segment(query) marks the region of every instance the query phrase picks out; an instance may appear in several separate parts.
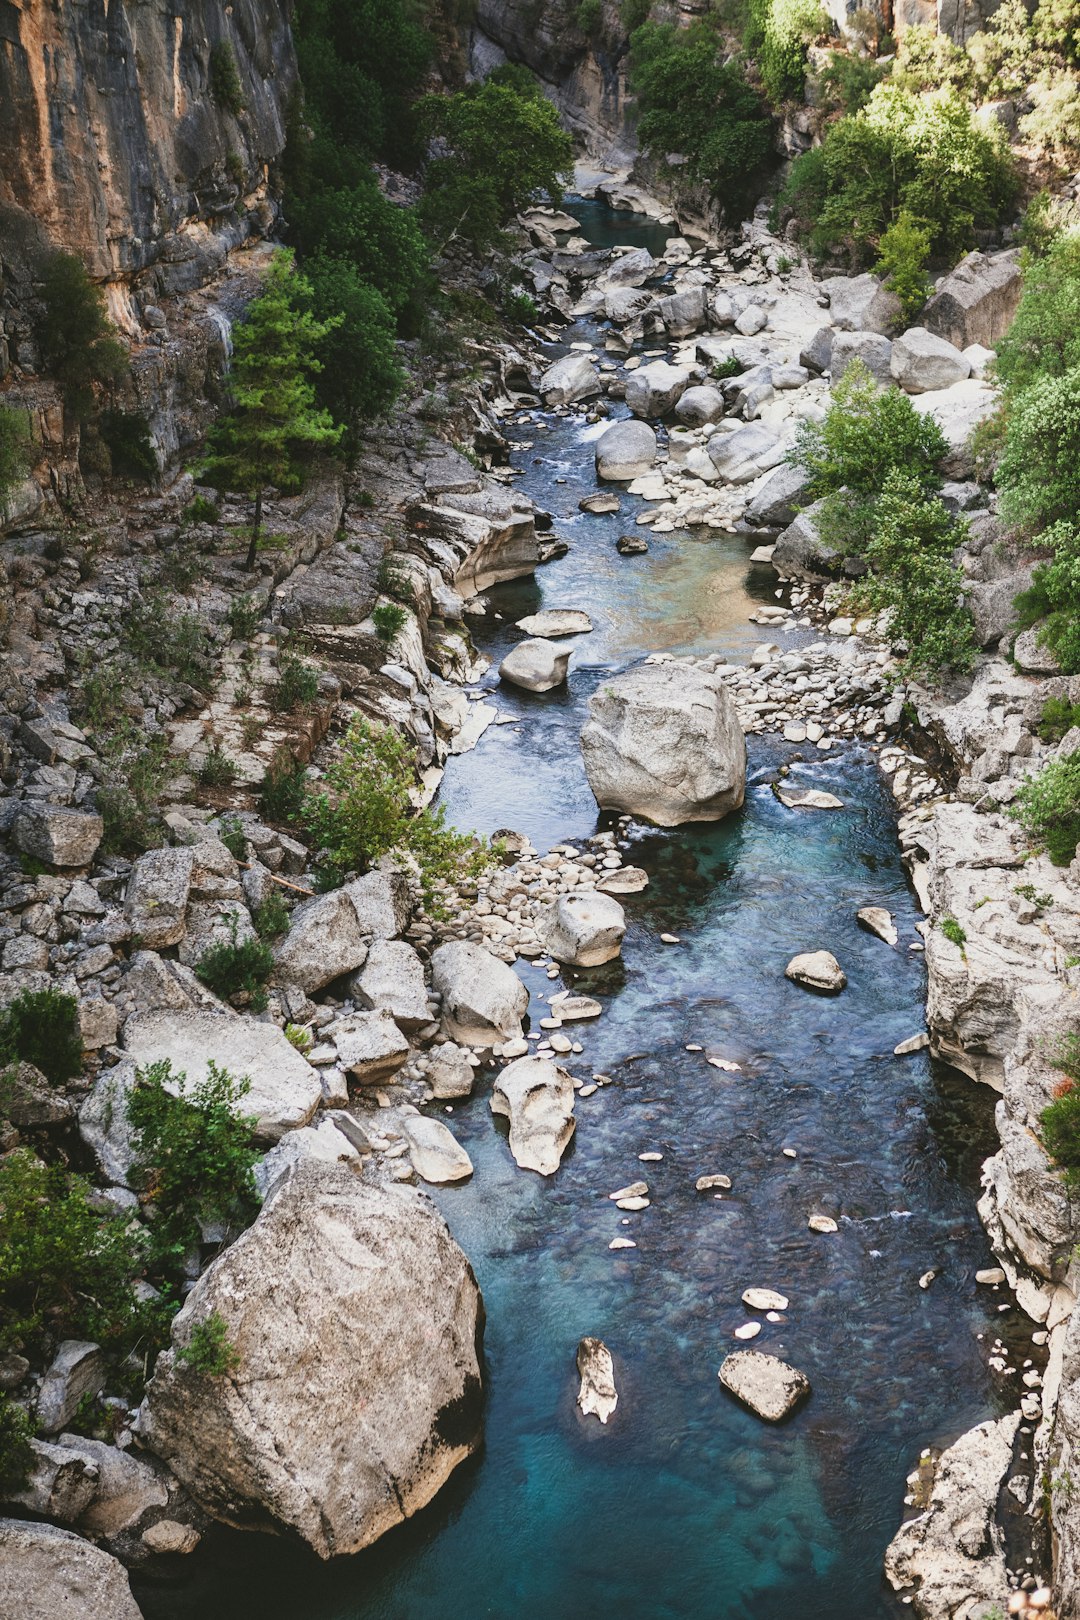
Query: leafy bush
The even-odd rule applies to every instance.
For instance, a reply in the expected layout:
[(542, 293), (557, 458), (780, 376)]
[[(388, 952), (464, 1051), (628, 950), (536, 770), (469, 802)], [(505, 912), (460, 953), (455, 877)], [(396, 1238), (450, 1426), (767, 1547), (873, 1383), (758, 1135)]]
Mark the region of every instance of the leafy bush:
[(239, 1353), (228, 1337), (227, 1323), (216, 1309), (193, 1328), (186, 1344), (179, 1347), (176, 1353), (177, 1363), (196, 1373), (206, 1376), (224, 1376), (236, 1369), (240, 1363)]
[(967, 50), (973, 69), (975, 82), (981, 99), (1001, 99), (1017, 95), (1041, 69), (1043, 63), (1033, 39), (1026, 0), (1003, 0), (984, 27), (967, 42)]
[(154, 1215), (152, 1231), (156, 1263), (167, 1272), (179, 1267), (185, 1254), (201, 1244), (203, 1227), (222, 1225), (232, 1234), (242, 1230), (257, 1214), (258, 1202), (252, 1170), (260, 1155), (250, 1142), (256, 1119), (237, 1113), (237, 1107), (251, 1087), (247, 1078), (236, 1078), (210, 1060), (206, 1077), (193, 1086), (165, 1060), (139, 1069), (126, 1105), (134, 1144), (133, 1181)]
[(216, 740), (211, 746), (198, 769), (198, 780), (201, 785), (212, 788), (229, 787), (237, 776), (237, 765)]
[(888, 287), (900, 300), (904, 325), (911, 325), (925, 303), (931, 288), (925, 269), (930, 255), (930, 232), (919, 224), (907, 209), (901, 209), (896, 218), (881, 237), (878, 262), (874, 267), (876, 273), (886, 278)]
[(1075, 73), (1045, 72), (1030, 88), (1029, 94), (1033, 109), (1019, 120), (1019, 132), (1023, 140), (1039, 147), (1052, 158), (1066, 166), (1071, 165), (1080, 151), (1080, 77)]
[(94, 740), (101, 768), (101, 776), (96, 794), (97, 806), (104, 820), (104, 846), (108, 851), (135, 854), (151, 846), (159, 838), (158, 815), (161, 798), (168, 784), (177, 773), (178, 763), (169, 753), (167, 739), (163, 734), (147, 734), (144, 728), (125, 716), (105, 731), (94, 731)]
[(1012, 323), (998, 344), (995, 373), (1010, 395), (1015, 395), (1043, 376), (1060, 376), (1080, 366), (1080, 230), (1055, 234), (1047, 243), (1042, 257), (1028, 251), (1022, 257), (1024, 291)]
[(873, 90), (888, 71), (872, 59), (836, 50), (829, 53), (828, 63), (818, 76), (819, 93), (822, 104), (829, 110), (837, 110), (849, 116), (857, 112), (867, 103)]
[(293, 654), (285, 653), (279, 663), (277, 680), (266, 689), (267, 702), (278, 713), (289, 713), (313, 703), (317, 699), (319, 688), (319, 678), (318, 671)]
[(108, 316), (102, 290), (91, 281), (81, 260), (74, 254), (56, 253), (44, 263), (41, 291), (44, 313), (39, 335), (46, 364), (61, 385), (69, 411), (80, 421), (85, 421), (93, 409), (95, 389), (117, 383), (127, 368), (127, 354)]
[(939, 924), (942, 933), (950, 942), (963, 951), (967, 938), (966, 932), (957, 920), (949, 915), (942, 918)]
[(1063, 1171), (1065, 1184), (1072, 1190), (1080, 1190), (1080, 1093), (1075, 1084), (1076, 1073), (1080, 1065), (1080, 1042), (1075, 1034), (1069, 1034), (1061, 1040), (1052, 1056), (1054, 1064), (1070, 1076), (1057, 1086), (1052, 1101), (1041, 1111), (1040, 1118), (1044, 1145), (1049, 1154)]
[(761, 31), (761, 42), (756, 48), (758, 65), (767, 98), (774, 107), (803, 94), (808, 46), (820, 35), (829, 31), (829, 20), (816, 0), (769, 0)]
[(371, 616), (378, 636), (388, 646), (404, 627), (409, 617), (407, 610), (396, 602), (383, 602), (376, 606)]
[(231, 43), (227, 41), (219, 41), (213, 45), (210, 52), (208, 81), (211, 98), (220, 106), (236, 117), (244, 110), (243, 91), (235, 56)]
[(414, 812), (409, 795), (416, 777), (406, 740), (395, 731), (357, 717), (326, 773), (327, 791), (307, 794), (298, 818), (327, 860), (341, 872), (365, 869), (391, 850), (407, 853), (416, 861), (425, 898), (433, 907), (438, 883), (471, 880), (490, 863), (490, 853), (480, 841), (446, 827), (444, 807)]
[(1045, 847), (1054, 865), (1065, 866), (1071, 862), (1080, 838), (1080, 750), (1047, 763), (1038, 774), (1025, 780), (1010, 811), (1036, 845)]
[(1039, 43), (1054, 53), (1064, 57), (1071, 64), (1080, 66), (1080, 5), (1077, 0), (1039, 0), (1032, 22), (1032, 32)]
[(779, 200), (778, 212), (791, 209), (798, 232), (807, 238), (818, 255), (843, 254), (853, 266), (868, 262), (874, 247), (904, 208), (929, 231), (932, 252), (953, 261), (974, 244), (976, 230), (995, 225), (1011, 207), (1017, 188), (1016, 175), (1002, 132), (974, 123), (970, 107), (956, 91), (948, 88), (921, 95), (890, 82), (879, 83), (859, 113), (828, 126), (821, 146), (797, 158)]
[(253, 921), (257, 932), (261, 940), (268, 941), (278, 938), (287, 933), (290, 925), (290, 911), (279, 891), (272, 888), (263, 901), (253, 912)]
[(235, 599), (230, 603), (227, 615), (227, 621), (234, 636), (242, 642), (249, 642), (257, 631), (262, 621), (263, 611), (254, 596), (245, 595)]
[(31, 453), (31, 442), (26, 414), (6, 406), (0, 406), (0, 504), (11, 488), (22, 478), (28, 467)]
[(603, 17), (603, 5), (602, 0), (580, 0), (575, 16), (576, 27), (587, 37), (591, 39), (599, 34)]
[(35, 1453), (30, 1443), (34, 1433), (34, 1427), (26, 1411), (6, 1393), (0, 1391), (0, 1500), (7, 1501), (26, 1486), (30, 1472), (35, 1460)]
[(216, 524), (220, 515), (217, 503), (211, 498), (201, 495), (196, 495), (183, 510), (181, 522), (186, 525), (205, 524)]
[(305, 796), (307, 781), (305, 766), (285, 750), (275, 755), (260, 786), (260, 807), (262, 815), (271, 822), (293, 822), (298, 818)]
[(960, 91), (969, 90), (973, 76), (972, 63), (966, 52), (952, 41), (948, 35), (929, 25), (914, 24), (905, 27), (899, 34), (891, 82), (907, 90), (918, 92), (950, 86)]
[(644, 149), (661, 160), (669, 153), (683, 153), (687, 159), (684, 171), (690, 183), (707, 185), (718, 202), (735, 217), (756, 195), (773, 161), (771, 124), (766, 109), (736, 64), (723, 62), (719, 40), (706, 24), (696, 23), (685, 29), (648, 22), (632, 34), (631, 81), (640, 109), (637, 134)]
[(246, 858), (247, 848), (247, 840), (242, 823), (237, 816), (227, 816), (222, 818), (219, 824), (219, 836), (222, 842), (237, 861), (242, 861)]
[(1060, 375), (1038, 376), (1011, 405), (1007, 416), (1004, 448), (997, 470), (1001, 512), (1006, 521), (1036, 534), (1041, 528), (1072, 519), (1080, 508), (1080, 365)]
[(820, 424), (801, 423), (790, 459), (811, 474), (810, 494), (815, 497), (846, 489), (870, 496), (880, 493), (890, 469), (903, 468), (926, 491), (938, 483), (937, 466), (949, 449), (938, 424), (931, 416), (921, 417), (905, 394), (895, 389), (880, 390), (866, 366), (855, 360), (835, 386), (825, 418)]
[(155, 482), (159, 472), (158, 460), (151, 441), (149, 423), (145, 415), (139, 412), (129, 413), (114, 408), (102, 413), (98, 429), (109, 453), (110, 470), (112, 474), (144, 482)]
[(311, 305), (316, 319), (327, 328), (315, 349), (321, 368), (316, 381), (317, 398), (353, 435), (373, 418), (382, 417), (394, 403), (406, 377), (397, 357), (395, 311), (383, 292), (365, 282), (356, 264), (318, 251), (305, 259), (305, 273), (311, 289)]
[(1041, 740), (1050, 744), (1059, 743), (1071, 728), (1080, 724), (1080, 704), (1074, 704), (1067, 699), (1050, 697), (1044, 701), (1037, 727), (1038, 734)]
[(975, 650), (971, 622), (965, 608), (962, 591), (964, 576), (951, 559), (964, 534), (962, 528), (935, 496), (929, 495), (917, 476), (894, 466), (887, 474), (881, 494), (874, 507), (872, 536), (864, 552), (871, 571), (859, 582), (853, 594), (859, 605), (872, 611), (888, 610), (891, 634), (904, 642), (907, 649), (904, 661), (906, 672), (933, 675), (944, 669), (962, 669), (971, 665)]
[(0, 1160), (0, 1351), (19, 1350), (33, 1356), (44, 1355), (55, 1342), (67, 1338), (89, 1339), (112, 1347), (131, 1342), (140, 1330), (140, 1317), (131, 1282), (143, 1262), (143, 1242), (125, 1215), (100, 1215), (90, 1203), (94, 1190), (85, 1178), (42, 1163), (21, 1147)]
[(265, 987), (274, 966), (273, 952), (263, 940), (255, 937), (238, 940), (236, 922), (233, 917), (230, 939), (220, 941), (208, 947), (195, 965), (195, 971), (200, 980), (222, 999), (227, 1000), (238, 994), (248, 994), (253, 1011), (262, 1011), (267, 1003)]
[(531, 295), (518, 288), (503, 294), (501, 305), (503, 314), (510, 323), (526, 326), (534, 324), (538, 317), (538, 308)]
[(313, 1048), (313, 1038), (309, 1028), (291, 1023), (287, 1023), (284, 1030), (285, 1036), (294, 1048), (305, 1055)]
[(1039, 623), (1038, 642), (1053, 652), (1064, 674), (1080, 673), (1080, 531), (1075, 524), (1064, 521), (1052, 526), (1039, 537), (1039, 545), (1052, 547), (1052, 558), (1035, 566), (1031, 587), (1016, 598), (1018, 621), (1022, 628)]
[(146, 669), (165, 675), (172, 675), (203, 692), (209, 690), (214, 676), (214, 648), (208, 623), (198, 612), (177, 610), (176, 602), (164, 594), (158, 594), (128, 612), (124, 626), (124, 638), (128, 651)]
[(629, 37), (640, 27), (648, 21), (651, 8), (651, 0), (619, 0), (620, 19), (624, 33)]
[(23, 990), (0, 1013), (0, 1063), (23, 1061), (34, 1065), (52, 1084), (61, 1084), (81, 1072), (83, 1061), (77, 1002), (74, 997), (50, 988), (38, 991)]

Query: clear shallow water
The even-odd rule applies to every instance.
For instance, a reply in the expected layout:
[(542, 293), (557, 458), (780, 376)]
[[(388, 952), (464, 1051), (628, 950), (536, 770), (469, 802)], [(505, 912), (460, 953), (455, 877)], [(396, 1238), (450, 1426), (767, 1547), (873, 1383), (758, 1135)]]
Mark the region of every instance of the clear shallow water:
[[(605, 1001), (601, 1020), (574, 1028), (586, 1047), (573, 1071), (609, 1073), (613, 1083), (579, 1104), (576, 1142), (551, 1181), (517, 1169), (487, 1107), (488, 1081), (451, 1118), (477, 1169), (471, 1183), (436, 1195), (475, 1268), (487, 1303), (485, 1447), (424, 1513), (360, 1557), (328, 1567), (285, 1542), (215, 1531), (186, 1565), (182, 1587), (138, 1590), (150, 1620), (463, 1620), (597, 1620), (636, 1612), (663, 1620), (870, 1620), (900, 1612), (881, 1587), (880, 1557), (899, 1520), (905, 1477), (922, 1443), (948, 1439), (995, 1409), (978, 1334), (1003, 1330), (997, 1299), (972, 1284), (989, 1251), (973, 1210), (979, 1159), (994, 1146), (989, 1096), (918, 1056), (894, 1059), (892, 1046), (923, 1026), (923, 967), (905, 951), (917, 918), (900, 867), (889, 798), (868, 756), (855, 751), (794, 766), (803, 781), (837, 792), (845, 811), (819, 815), (783, 810), (767, 785), (792, 748), (753, 739), (747, 808), (719, 825), (642, 835), (631, 854), (653, 877), (647, 891), (626, 901), (629, 925), (622, 961), (573, 979)], [(512, 618), (539, 604), (594, 608), (598, 626), (565, 695), (498, 694), (521, 724), (490, 728), (476, 751), (452, 762), (443, 795), (458, 825), (521, 827), (539, 841), (588, 834), (597, 821), (575, 748), (583, 704), (599, 673), (660, 644), (736, 651), (748, 636), (745, 541), (667, 537), (646, 558), (611, 559), (610, 531), (580, 525), (569, 558), (491, 596)], [(787, 1356), (810, 1375), (815, 1394), (790, 1423), (774, 1429), (740, 1410), (719, 1388), (717, 1370), (745, 1313), (738, 1298), (747, 1285), (778, 1287), (792, 1300), (786, 1322), (766, 1325), (755, 1346)], [(614, 1354), (621, 1404), (606, 1429), (575, 1411), (575, 1346), (586, 1332), (603, 1336)], [(560, 427), (537, 446), (522, 485), (558, 514), (577, 501), (553, 476), (592, 478), (590, 461), (569, 454), (576, 429)], [(806, 995), (782, 978), (791, 954), (821, 945), (834, 950), (848, 973), (849, 989), (833, 1001)], [(896, 913), (902, 943), (896, 951), (856, 928), (854, 911), (874, 902)], [(624, 1218), (605, 1195), (640, 1175), (650, 1183), (652, 1208)], [(701, 581), (720, 573), (740, 606), (710, 607)], [(697, 1175), (728, 1173), (734, 1189), (719, 1199), (693, 1190)], [(805, 1218), (816, 1209), (841, 1221), (835, 1237), (809, 1233)], [(494, 656), (515, 637), (505, 623), (476, 637)], [(560, 986), (526, 965), (535, 999)], [(738, 1062), (737, 1074), (709, 1067), (708, 1054)], [(636, 1250), (609, 1252), (614, 1236), (632, 1235)], [(942, 1276), (924, 1293), (916, 1279), (932, 1267)], [(662, 1151), (662, 1163), (641, 1165), (642, 1151)], [(621, 217), (616, 240), (634, 240)]]

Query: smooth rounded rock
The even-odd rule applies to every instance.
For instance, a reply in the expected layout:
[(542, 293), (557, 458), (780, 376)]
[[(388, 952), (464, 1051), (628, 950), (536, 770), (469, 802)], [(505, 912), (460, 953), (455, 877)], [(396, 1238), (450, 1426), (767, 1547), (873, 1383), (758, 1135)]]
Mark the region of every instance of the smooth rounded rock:
[(631, 420), (615, 423), (604, 432), (596, 442), (595, 453), (597, 477), (612, 482), (630, 482), (648, 472), (655, 464), (657, 457), (657, 443), (655, 431), (645, 421)]
[(785, 971), (786, 976), (801, 987), (821, 993), (833, 994), (842, 991), (847, 983), (846, 976), (835, 958), (830, 952), (822, 950), (798, 955), (789, 962)]
[(506, 1066), (495, 1078), (490, 1103), (492, 1113), (506, 1117), (510, 1120), (509, 1141), (510, 1151), (519, 1166), (546, 1176), (554, 1174), (575, 1130), (573, 1082), (568, 1072), (547, 1058), (530, 1056), (518, 1059)]
[(549, 609), (525, 617), (517, 622), (517, 628), (529, 636), (544, 638), (549, 640), (592, 632), (593, 625), (589, 615), (583, 611), (571, 609)]
[(500, 663), (499, 672), (501, 679), (523, 689), (535, 692), (545, 692), (565, 683), (571, 650), (561, 648), (547, 639), (536, 637), (524, 640), (513, 647)]
[(626, 926), (624, 909), (613, 896), (593, 891), (587, 893), (562, 895), (548, 905), (537, 917), (536, 932), (542, 943), (553, 958), (561, 964), (580, 967), (596, 967), (619, 955)]

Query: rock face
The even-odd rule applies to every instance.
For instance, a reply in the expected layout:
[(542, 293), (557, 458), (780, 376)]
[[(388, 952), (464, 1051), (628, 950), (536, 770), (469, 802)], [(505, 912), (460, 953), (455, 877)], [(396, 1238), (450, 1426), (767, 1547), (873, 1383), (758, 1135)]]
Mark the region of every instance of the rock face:
[(241, 1111), (256, 1116), (256, 1135), (261, 1141), (274, 1142), (286, 1131), (308, 1124), (323, 1097), (318, 1074), (275, 1025), (195, 1009), (186, 1011), (154, 1011), (129, 1017), (123, 1032), (124, 1047), (136, 1064), (145, 1065), (168, 1059), (174, 1074), (186, 1073), (189, 1085), (194, 1085), (206, 1077), (210, 1060), (236, 1077), (247, 1076), (252, 1085), (240, 1104)]
[(638, 666), (602, 684), (589, 702), (589, 718), (580, 735), (586, 771), (596, 801), (604, 808), (620, 810), (664, 826), (719, 819), (741, 806), (745, 791), (746, 767), (745, 741), (732, 700), (720, 681), (706, 672), (663, 663)]
[(354, 1013), (339, 1021), (334, 1030), (334, 1041), (340, 1063), (363, 1084), (377, 1084), (387, 1079), (403, 1065), (409, 1054), (409, 1043), (388, 1012), (372, 1011)]
[(942, 281), (922, 312), (924, 323), (928, 330), (961, 350), (975, 343), (993, 350), (1012, 321), (1022, 292), (1022, 280), (1016, 253), (1011, 251), (990, 256), (977, 252), (969, 253)]
[(577, 1404), (583, 1415), (596, 1415), (601, 1423), (605, 1425), (619, 1403), (615, 1384), (613, 1361), (609, 1350), (600, 1339), (587, 1335), (579, 1344), (576, 1359), (580, 1382)]
[(605, 431), (597, 441), (595, 451), (597, 474), (600, 479), (616, 482), (629, 482), (649, 471), (656, 462), (657, 452), (656, 433), (647, 423), (640, 421), (626, 421), (616, 423)]
[(815, 952), (803, 953), (792, 958), (785, 970), (785, 976), (804, 988), (823, 993), (834, 994), (846, 987), (846, 977), (835, 957), (828, 951), (821, 950)]
[(939, 1458), (928, 1508), (902, 1526), (887, 1549), (884, 1572), (895, 1589), (913, 1594), (915, 1612), (925, 1620), (936, 1620), (939, 1616), (984, 1613), (1008, 1591), (1004, 1539), (996, 1521), (997, 1496), (1012, 1461), (1012, 1446), (1021, 1415), (1017, 1411), (997, 1420), (987, 1421), (965, 1434)]
[(552, 901), (537, 919), (537, 933), (550, 955), (561, 964), (582, 967), (598, 966), (619, 955), (626, 925), (623, 907), (611, 896), (593, 891), (587, 894), (565, 894)]
[(490, 1102), (492, 1113), (510, 1118), (509, 1146), (517, 1165), (546, 1176), (554, 1174), (575, 1129), (573, 1082), (568, 1072), (548, 1059), (539, 1057), (523, 1057), (508, 1064), (496, 1077)]
[(118, 1560), (81, 1537), (51, 1525), (0, 1519), (0, 1614), (26, 1620), (142, 1620), (141, 1612), (132, 1597), (126, 1570)]
[(499, 676), (513, 685), (535, 692), (545, 692), (565, 683), (571, 649), (558, 647), (555, 643), (542, 637), (530, 637), (514, 646), (499, 665)]
[(227, 1377), (203, 1377), (180, 1364), (173, 1349), (160, 1356), (138, 1419), (141, 1436), (211, 1514), (234, 1525), (291, 1528), (324, 1558), (356, 1552), (425, 1506), (479, 1441), (481, 1298), (470, 1267), (434, 1206), (413, 1188), (367, 1184), (351, 1169), (306, 1158), (291, 1167), (273, 1187), (258, 1219), (200, 1278), (173, 1325), (173, 1344), (186, 1344), (197, 1324), (219, 1311), (240, 1361)]
[(644, 418), (663, 417), (673, 409), (690, 382), (687, 368), (674, 366), (660, 359), (633, 371), (627, 378), (625, 397), (627, 406), (636, 417)]
[(444, 1025), (450, 1037), (464, 1045), (484, 1048), (522, 1036), (521, 1020), (528, 1008), (529, 992), (513, 969), (479, 945), (464, 941), (451, 941), (439, 947), (431, 957), (434, 989), (442, 996)]
[(778, 1422), (795, 1409), (811, 1392), (810, 1382), (803, 1373), (776, 1357), (760, 1351), (737, 1351), (726, 1357), (719, 1371), (720, 1381), (737, 1399), (766, 1421)]
[(403, 1030), (412, 1030), (427, 1023), (429, 1019), (423, 965), (413, 949), (402, 940), (375, 940), (370, 948), (364, 967), (356, 976), (351, 986), (356, 1000), (364, 1007), (387, 1012)]
[(93, 859), (103, 835), (103, 822), (100, 815), (43, 802), (33, 802), (21, 805), (14, 820), (12, 835), (15, 846), (24, 853), (49, 864), (65, 868), (86, 866)]
[(891, 377), (909, 394), (923, 393), (947, 388), (968, 378), (971, 370), (970, 361), (953, 345), (922, 327), (912, 327), (893, 343), (890, 364)]

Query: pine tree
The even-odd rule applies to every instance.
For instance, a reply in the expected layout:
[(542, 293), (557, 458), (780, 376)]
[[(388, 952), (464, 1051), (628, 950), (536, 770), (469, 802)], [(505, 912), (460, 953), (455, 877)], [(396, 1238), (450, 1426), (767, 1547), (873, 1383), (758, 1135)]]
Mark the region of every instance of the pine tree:
[(261, 533), (263, 498), (267, 486), (296, 491), (303, 483), (306, 457), (314, 450), (336, 447), (342, 433), (325, 410), (316, 407), (313, 377), (321, 368), (313, 352), (328, 332), (340, 323), (341, 316), (320, 323), (303, 306), (312, 291), (295, 267), (292, 254), (283, 250), (273, 255), (262, 289), (235, 333), (231, 383), (232, 409), (210, 430), (204, 472), (211, 481), (247, 494), (256, 503), (244, 568), (253, 570)]

